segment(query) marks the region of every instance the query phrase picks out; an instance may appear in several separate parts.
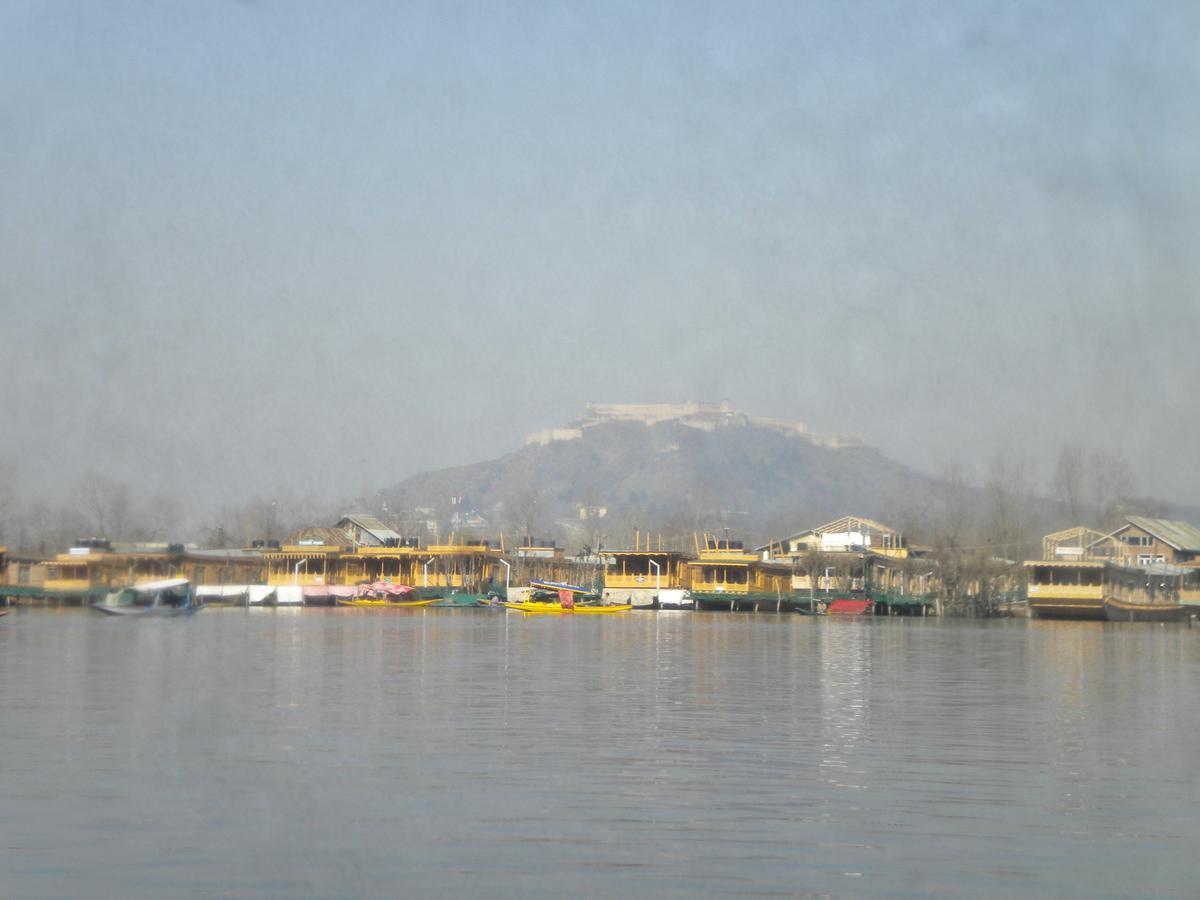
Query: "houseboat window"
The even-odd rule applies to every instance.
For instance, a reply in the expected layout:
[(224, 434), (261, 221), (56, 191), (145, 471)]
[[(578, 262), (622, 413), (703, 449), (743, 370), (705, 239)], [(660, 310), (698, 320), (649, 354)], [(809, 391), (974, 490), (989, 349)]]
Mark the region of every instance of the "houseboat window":
[(1081, 584), (1089, 586), (1099, 586), (1102, 582), (1102, 571), (1098, 569), (1090, 569), (1082, 572), (1080, 582)]
[(1152, 546), (1153, 540), (1149, 535), (1126, 535), (1125, 540), (1126, 544), (1130, 546), (1143, 547), (1147, 547)]
[(626, 559), (624, 562), (626, 574), (633, 575), (646, 574), (649, 568), (648, 562), (644, 559), (634, 558), (632, 559)]

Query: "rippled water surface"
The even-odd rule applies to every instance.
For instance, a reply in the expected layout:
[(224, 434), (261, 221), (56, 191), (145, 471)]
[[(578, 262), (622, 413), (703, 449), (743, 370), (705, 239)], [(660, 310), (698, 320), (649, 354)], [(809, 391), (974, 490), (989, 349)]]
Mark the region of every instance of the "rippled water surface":
[(207, 610), (187, 620), (126, 621), (80, 611), (20, 610), (0, 621), (0, 892), (5, 896), (557, 896), (572, 894), (899, 896), (1197, 896), (1200, 629), (1031, 622), (964, 623), (913, 619), (841, 621), (789, 616), (667, 613), (577, 618), (531, 617), (481, 610)]

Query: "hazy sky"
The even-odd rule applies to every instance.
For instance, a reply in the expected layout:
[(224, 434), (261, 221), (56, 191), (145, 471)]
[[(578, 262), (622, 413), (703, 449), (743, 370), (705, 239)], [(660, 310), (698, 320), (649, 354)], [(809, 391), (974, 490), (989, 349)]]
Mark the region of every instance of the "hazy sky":
[(803, 418), (817, 429), (859, 432), (891, 456), (927, 469), (1008, 447), (1049, 471), (1062, 440), (1084, 439), (1136, 461), (1146, 490), (1200, 503), (1198, 387), (1200, 383), (1200, 4), (1184, 3), (428, 3), (6, 3), (0, 4), (0, 315), (4, 385), (0, 460), (27, 491), (74, 484), (85, 467), (156, 486), (192, 481), (206, 500), (279, 486), (343, 496), (426, 469), (492, 457), (519, 447), (526, 432), (567, 422), (588, 401), (721, 400), (760, 415)]

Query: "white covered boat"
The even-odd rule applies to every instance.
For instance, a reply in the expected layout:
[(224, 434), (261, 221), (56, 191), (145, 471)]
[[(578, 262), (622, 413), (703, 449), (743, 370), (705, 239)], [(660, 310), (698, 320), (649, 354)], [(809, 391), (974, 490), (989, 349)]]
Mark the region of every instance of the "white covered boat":
[(196, 612), (202, 604), (197, 601), (193, 595), (188, 579), (165, 579), (132, 585), (108, 594), (103, 602), (91, 605), (93, 610), (111, 615), (136, 616), (185, 616)]

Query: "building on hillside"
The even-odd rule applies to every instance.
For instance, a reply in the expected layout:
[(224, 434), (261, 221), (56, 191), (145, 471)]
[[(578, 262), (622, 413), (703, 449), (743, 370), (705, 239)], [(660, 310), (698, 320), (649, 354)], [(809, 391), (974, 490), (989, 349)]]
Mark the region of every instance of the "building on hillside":
[(1128, 516), (1124, 525), (1114, 531), (1099, 542), (1110, 540), (1116, 544), (1116, 557), (1114, 561), (1127, 566), (1147, 566), (1156, 563), (1164, 563), (1172, 565), (1200, 565), (1200, 529), (1186, 522), (1138, 516)]
[(587, 403), (582, 417), (564, 429), (547, 429), (527, 436), (526, 444), (546, 445), (558, 441), (579, 440), (586, 429), (614, 423), (636, 423), (651, 426), (671, 422), (702, 431), (733, 427), (758, 427), (801, 438), (815, 445), (831, 449), (837, 449), (862, 446), (862, 438), (857, 435), (810, 432), (803, 421), (753, 417), (736, 409), (727, 400), (716, 403), (690, 401), (682, 403)]

